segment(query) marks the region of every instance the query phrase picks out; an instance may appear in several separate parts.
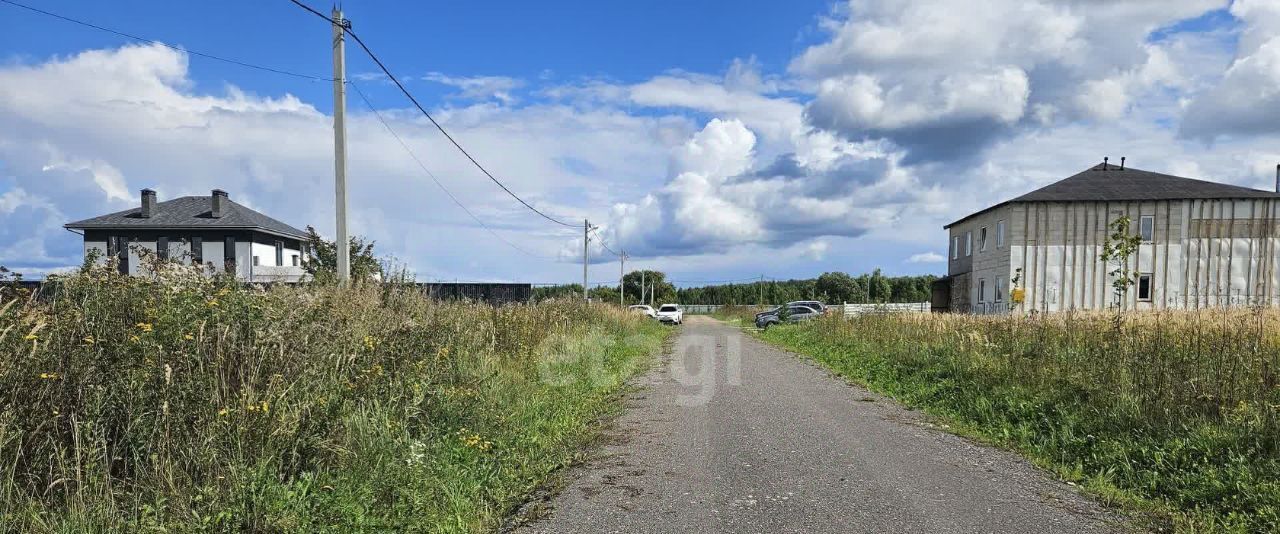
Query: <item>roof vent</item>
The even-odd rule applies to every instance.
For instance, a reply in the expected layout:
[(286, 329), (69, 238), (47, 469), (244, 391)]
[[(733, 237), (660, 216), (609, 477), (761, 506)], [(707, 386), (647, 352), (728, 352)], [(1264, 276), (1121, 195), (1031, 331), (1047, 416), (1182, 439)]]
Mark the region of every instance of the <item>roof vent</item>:
[(1104, 156), (1104, 160), (1102, 166), (1102, 170), (1106, 171), (1107, 169), (1108, 171), (1108, 163), (1109, 157), (1105, 156)]
[(1119, 169), (1120, 170), (1124, 170), (1126, 157), (1122, 156), (1121, 159), (1121, 163)]
[(154, 215), (157, 199), (156, 191), (149, 189), (141, 189), (141, 209), (138, 215), (143, 218), (150, 218)]
[(211, 196), (211, 216), (214, 218), (221, 218), (226, 214), (228, 207), (229, 200), (228, 195), (225, 191), (218, 189), (213, 189)]

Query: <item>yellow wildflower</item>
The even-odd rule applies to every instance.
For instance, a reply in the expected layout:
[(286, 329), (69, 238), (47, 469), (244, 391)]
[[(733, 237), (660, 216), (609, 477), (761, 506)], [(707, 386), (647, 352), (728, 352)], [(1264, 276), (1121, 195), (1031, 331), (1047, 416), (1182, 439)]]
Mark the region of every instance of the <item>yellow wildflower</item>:
[(220, 409), (217, 413), (218, 416), (222, 417), (228, 415), (229, 411), (229, 409), (224, 407)]
[(34, 341), (38, 339), (37, 335), (33, 333), (31, 333), (24, 336), (24, 340), (30, 341)]
[(59, 374), (55, 372), (50, 372), (46, 373), (40, 373), (39, 377), (42, 379), (55, 379), (59, 378)]
[(140, 342), (140, 337), (136, 335), (131, 335), (130, 337), (130, 341), (136, 343)]
[(207, 306), (212, 308), (213, 307), (217, 307), (219, 304), (217, 299), (211, 299), (207, 302)]
[(95, 344), (95, 340), (93, 336), (86, 336), (83, 340), (85, 344), (90, 345), (91, 345)]
[(149, 333), (153, 331), (153, 326), (149, 323), (145, 323), (139, 322), (141, 323), (137, 323), (136, 327), (143, 331), (145, 333)]
[(263, 400), (262, 402), (261, 400), (261, 410), (265, 413), (269, 413), (269, 404), (267, 401)]
[(193, 335), (188, 333), (183, 336), (185, 340), (193, 340), (195, 339)]

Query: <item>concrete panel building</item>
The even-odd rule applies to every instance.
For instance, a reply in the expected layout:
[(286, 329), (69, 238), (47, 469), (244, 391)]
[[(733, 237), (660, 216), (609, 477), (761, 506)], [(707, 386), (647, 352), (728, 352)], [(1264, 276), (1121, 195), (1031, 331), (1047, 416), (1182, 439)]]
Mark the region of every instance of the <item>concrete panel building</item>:
[[(1168, 175), (1104, 163), (1042, 188), (984, 209), (945, 226), (949, 233), (948, 276), (935, 286), (935, 303), (946, 302), (950, 312), (990, 313), (1100, 309), (1121, 305), (1128, 309), (1196, 308), (1280, 303), (1280, 280), (1277, 276), (1280, 234), (1276, 219), (1280, 206), (1280, 193)], [(1114, 265), (1102, 260), (1103, 245), (1116, 219), (1128, 215), (1132, 234), (1141, 236), (1141, 245), (1129, 261), (1129, 269), (1138, 276), (1120, 303), (1112, 287)]]
[(305, 246), (307, 236), (305, 232), (232, 201), (224, 191), (214, 189), (210, 196), (187, 196), (158, 203), (154, 190), (143, 189), (140, 207), (66, 224), (66, 228), (82, 232), (86, 258), (94, 253), (101, 264), (115, 258), (121, 273), (133, 275), (146, 274), (140, 257), (149, 251), (164, 259), (187, 262), (203, 266), (207, 274), (233, 272), (238, 279), (248, 282), (297, 282), (307, 277), (302, 263), (307, 260)]

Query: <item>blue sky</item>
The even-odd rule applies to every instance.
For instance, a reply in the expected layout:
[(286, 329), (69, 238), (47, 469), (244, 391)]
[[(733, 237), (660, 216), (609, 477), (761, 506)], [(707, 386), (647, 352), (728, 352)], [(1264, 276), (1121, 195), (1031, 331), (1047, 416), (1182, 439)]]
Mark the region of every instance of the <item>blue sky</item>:
[[(941, 226), (972, 211), (1068, 176), (1108, 156), (1126, 155), (1134, 167), (1258, 187), (1269, 185), (1275, 162), (1280, 93), (1280, 7), (1266, 1), (1122, 0), (1100, 4), (1052, 0), (995, 0), (976, 5), (945, 0), (852, 0), (845, 2), (350, 2), (344, 7), (356, 30), (446, 127), (513, 189), (549, 213), (600, 224), (599, 238), (632, 254), (632, 266), (660, 269), (687, 280), (814, 276), (826, 270), (942, 273), (946, 242)], [(11, 31), (0, 37), (0, 263), (37, 275), (78, 262), (78, 243), (61, 223), (135, 205), (137, 189), (153, 187), (163, 198), (227, 188), (233, 198), (291, 223), (331, 231), (331, 85), (258, 71), (149, 46), (0, 4)], [(353, 227), (426, 279), (570, 281), (580, 278), (575, 232), (550, 226), (506, 197), (447, 145), (351, 44), (348, 71), (428, 169), (491, 228), (532, 256), (506, 246), (450, 202), (352, 93), (349, 103)], [(203, 52), (302, 73), (330, 75), (329, 27), (285, 0), (208, 3), (30, 1), (42, 9)], [(616, 277), (616, 263), (596, 243), (593, 281)]]

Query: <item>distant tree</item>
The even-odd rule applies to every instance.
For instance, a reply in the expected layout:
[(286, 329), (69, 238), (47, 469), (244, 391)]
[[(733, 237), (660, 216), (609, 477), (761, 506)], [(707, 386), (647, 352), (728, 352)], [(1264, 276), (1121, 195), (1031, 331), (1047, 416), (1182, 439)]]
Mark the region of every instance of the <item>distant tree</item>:
[(818, 277), (815, 284), (816, 290), (820, 297), (828, 303), (835, 303), (854, 302), (861, 299), (861, 290), (853, 277), (844, 272), (827, 272)]
[(869, 299), (874, 302), (890, 302), (893, 295), (892, 285), (888, 278), (881, 274), (881, 270), (876, 268), (870, 276)]
[[(306, 241), (310, 248), (310, 256), (304, 264), (304, 269), (316, 281), (322, 283), (332, 283), (337, 281), (337, 255), (335, 243), (322, 238), (313, 227), (307, 226), (308, 237)], [(381, 280), (384, 273), (382, 264), (373, 253), (375, 242), (353, 235), (349, 241), (348, 248), (351, 279), (355, 281), (372, 281)]]
[[(666, 274), (660, 271), (645, 270), (641, 271), (633, 271), (626, 273), (623, 277), (626, 301), (630, 304), (639, 302), (642, 291), (641, 285), (642, 275), (644, 284), (645, 303), (650, 301), (649, 295), (653, 292), (653, 303), (660, 304), (664, 301), (671, 302), (677, 300), (684, 296), (676, 290), (673, 284), (666, 281)], [(616, 302), (617, 296), (615, 292), (614, 297)]]

